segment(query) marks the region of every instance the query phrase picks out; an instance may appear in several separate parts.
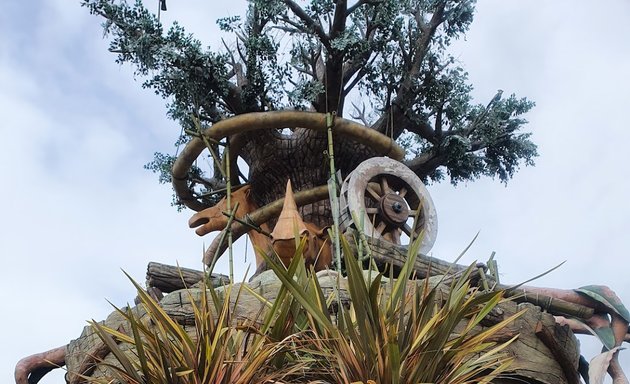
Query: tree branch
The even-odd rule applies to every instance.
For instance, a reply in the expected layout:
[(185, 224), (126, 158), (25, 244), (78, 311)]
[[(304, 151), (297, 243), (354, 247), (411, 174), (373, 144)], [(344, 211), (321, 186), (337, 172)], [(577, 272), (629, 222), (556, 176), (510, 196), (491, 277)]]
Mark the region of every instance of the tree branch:
[(419, 28), (421, 33), (415, 44), (413, 61), (405, 80), (401, 86), (401, 89), (409, 88), (411, 84), (411, 80), (416, 77), (417, 77), (421, 69), (421, 65), (425, 58), (431, 41), (438, 27), (444, 20), (443, 15), (444, 17), (445, 2), (441, 2), (432, 16), (430, 23)]
[(368, 2), (373, 3), (368, 0), (360, 0), (358, 1), (347, 9), (346, 12), (346, 17), (350, 16), (353, 12), (357, 10), (359, 7)]
[(365, 4), (375, 5), (383, 2), (383, 0), (359, 0), (359, 1), (348, 8), (346, 12), (346, 17), (350, 16), (350, 15), (354, 12), (361, 6)]
[(409, 53), (411, 56), (411, 66), (404, 71), (404, 77), (396, 93), (396, 97), (391, 104), (372, 127), (380, 132), (385, 132), (390, 124), (394, 126), (393, 137), (398, 138), (404, 129), (413, 130), (420, 128), (424, 133), (423, 137), (431, 137), (434, 141), (434, 133), (429, 134), (425, 127), (410, 128), (410, 125), (416, 124), (405, 112), (408, 108), (404, 107), (410, 103), (409, 100), (413, 100), (413, 80), (417, 78), (421, 70), (422, 64), (428, 52), (430, 44), (439, 25), (444, 22), (444, 15), (445, 3), (441, 2), (433, 14), (429, 23), (423, 23), (421, 15), (416, 14), (416, 18), (420, 17), (420, 23), (418, 27), (419, 34)]
[(311, 18), (298, 4), (291, 0), (284, 0), (284, 2), (299, 19), (303, 21), (308, 28), (312, 29), (324, 46), (328, 49), (330, 49), (330, 43), (329, 36), (325, 32), (322, 27), (320, 23)]
[(336, 5), (331, 28), (329, 32), (329, 36), (331, 40), (337, 37), (345, 31), (346, 19), (347, 4), (347, 0), (336, 0)]
[(415, 158), (411, 160), (404, 162), (404, 164), (420, 177), (424, 178), (434, 172), (438, 167), (442, 165), (446, 159), (446, 155), (441, 153), (434, 147), (421, 154)]
[[(343, 112), (343, 54), (345, 53), (331, 47), (328, 50), (328, 55), (326, 63), (325, 87), (326, 91), (324, 95), (320, 96), (319, 104), (326, 106), (326, 112), (336, 111), (339, 117)], [(342, 35), (345, 31), (346, 23), (347, 0), (336, 0), (335, 10), (331, 27), (329, 33), (329, 37), (331, 41)]]
[(471, 135), (474, 131), (485, 118), (488, 114), (495, 106), (501, 99), (503, 91), (499, 89), (493, 98), (488, 104), (484, 110), (469, 126), (464, 129), (466, 137), (467, 136)]
[(366, 109), (365, 103), (362, 103), (362, 107), (360, 110), (359, 107), (353, 102), (351, 103), (357, 114), (355, 115), (351, 115), (352, 118), (360, 120), (365, 126), (369, 126), (369, 123), (365, 115)]
[(443, 134), (443, 112), (445, 103), (443, 102), (442, 102), (437, 109), (435, 123), (434, 135), (437, 141), (441, 141)]
[[(370, 48), (365, 52), (361, 56), (350, 61), (347, 64), (343, 74), (343, 84), (347, 84), (354, 75), (358, 72), (357, 77), (348, 85), (347, 85), (343, 91), (345, 97), (367, 73), (367, 69), (376, 59), (379, 55), (373, 55), (374, 50)], [(365, 31), (363, 34), (364, 39), (368, 42), (368, 46), (371, 47), (372, 43), (373, 43), (377, 28), (373, 27), (373, 20), (367, 20)]]

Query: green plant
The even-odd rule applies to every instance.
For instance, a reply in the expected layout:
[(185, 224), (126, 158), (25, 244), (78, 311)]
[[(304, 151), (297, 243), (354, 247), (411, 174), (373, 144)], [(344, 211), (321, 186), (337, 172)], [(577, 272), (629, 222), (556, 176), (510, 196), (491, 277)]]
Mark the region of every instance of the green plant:
[[(346, 310), (339, 304), (336, 325), (332, 322), (328, 309), (333, 298), (325, 299), (316, 277), (312, 274), (307, 279), (293, 278), (293, 272), (302, 262), (299, 255), (286, 271), (269, 257), (266, 262), (276, 273), (295, 300), (299, 301), (309, 321), (311, 343), (333, 356), (327, 380), (339, 383), (368, 382), (372, 380), (378, 383), (468, 383), (489, 382), (508, 369), (511, 359), (501, 351), (517, 337), (503, 343), (490, 342), (495, 334), (522, 314), (518, 313), (483, 331), (474, 331), (481, 320), (502, 300), (503, 292), (481, 292), (469, 285), (471, 268), (452, 282), (447, 293), (439, 289), (441, 281), (428, 279), (423, 282), (409, 283), (419, 241), (410, 248), (407, 261), (397, 281), (384, 287), (380, 273), (373, 281), (365, 280), (357, 257), (346, 257), (348, 291), (350, 295), (350, 307)], [(342, 238), (345, 255), (352, 255), (347, 242)], [(465, 322), (464, 330), (457, 332), (456, 328), (460, 322)]]
[[(117, 309), (128, 321), (130, 328), (126, 333), (106, 327), (96, 322), (92, 322), (92, 326), (114, 355), (119, 365), (102, 363), (114, 371), (115, 378), (125, 383), (183, 383), (249, 383), (254, 381), (254, 377), (261, 377), (267, 359), (277, 352), (272, 344), (258, 344), (256, 348), (250, 349), (244, 348), (253, 329), (245, 325), (235, 327), (231, 316), (229, 299), (233, 286), (227, 285), (223, 299), (212, 290), (203, 288), (195, 291), (200, 295), (194, 296), (192, 289), (188, 291), (190, 304), (194, 315), (194, 329), (190, 330), (185, 326), (172, 319), (137, 283), (132, 280), (137, 289), (142, 305), (146, 311), (146, 316), (141, 316), (130, 309), (123, 310)], [(123, 342), (135, 347), (127, 352), (120, 346)], [(112, 378), (107, 378), (102, 382), (108, 382)]]
[(514, 339), (501, 343), (491, 341), (494, 335), (519, 315), (515, 315), (481, 332), (476, 326), (502, 299), (502, 292), (480, 292), (469, 285), (470, 270), (452, 281), (446, 290), (443, 278), (421, 281), (410, 280), (417, 244), (410, 247), (409, 258), (397, 280), (386, 282), (379, 273), (372, 279), (365, 279), (357, 257), (353, 257), (347, 242), (342, 238), (347, 270), (347, 281), (338, 280), (331, 293), (325, 293), (316, 275), (305, 268), (302, 255), (305, 241), (297, 243), (295, 256), (287, 268), (268, 255), (263, 256), (282, 284), (273, 303), (259, 296), (265, 309), (258, 322), (237, 325), (233, 305), (245, 291), (258, 295), (244, 284), (226, 286), (220, 294), (211, 289), (187, 290), (194, 320), (194, 325), (183, 325), (174, 320), (134, 282), (145, 311), (119, 310), (127, 319), (130, 329), (121, 332), (92, 321), (93, 327), (112, 352), (118, 364), (100, 363), (112, 369), (115, 378), (88, 379), (92, 382), (108, 382), (112, 379), (127, 383), (360, 383), (446, 383), (450, 384), (488, 382), (508, 369), (511, 360), (503, 351)]

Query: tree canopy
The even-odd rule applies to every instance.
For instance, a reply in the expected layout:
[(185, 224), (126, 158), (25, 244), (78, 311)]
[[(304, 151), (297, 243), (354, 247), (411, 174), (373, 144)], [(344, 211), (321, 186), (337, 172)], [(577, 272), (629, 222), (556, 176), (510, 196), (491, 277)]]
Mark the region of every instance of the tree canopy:
[[(168, 115), (181, 123), (183, 133), (177, 140), (177, 145), (188, 140), (186, 131), (194, 130), (196, 125), (208, 126), (231, 116), (252, 112), (293, 109), (333, 112), (340, 116), (349, 117), (395, 139), (407, 149), (405, 164), (426, 181), (440, 181), (447, 175), (452, 183), (488, 176), (507, 182), (522, 164), (532, 166), (538, 148), (522, 130), (527, 121), (522, 117), (535, 103), (512, 94), (505, 97), (500, 89), (493, 99), (482, 104), (473, 102), (471, 94), (473, 88), (461, 63), (448, 52), (451, 43), (465, 34), (473, 20), (475, 0), (249, 0), (245, 16), (221, 18), (216, 22), (226, 34), (221, 47), (206, 47), (176, 22), (165, 31), (157, 16), (151, 12), (138, 0), (133, 4), (110, 0), (82, 0), (90, 12), (104, 18), (104, 28), (111, 41), (109, 50), (117, 55), (117, 63), (130, 63), (144, 80), (143, 86), (151, 89), (168, 101)], [(213, 175), (203, 175), (196, 169), (190, 181), (210, 190), (219, 188), (224, 182), (222, 174), (215, 169)], [(174, 158), (158, 153), (148, 168), (167, 171)], [(168, 172), (163, 173), (160, 181), (168, 181)]]

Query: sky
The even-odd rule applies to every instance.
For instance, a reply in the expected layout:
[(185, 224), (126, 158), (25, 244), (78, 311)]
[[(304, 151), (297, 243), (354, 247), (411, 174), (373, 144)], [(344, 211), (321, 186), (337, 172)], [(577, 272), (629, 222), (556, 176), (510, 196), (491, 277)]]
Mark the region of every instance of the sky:
[[(5, 303), (0, 318), (4, 347), (0, 352), (0, 381), (12, 382), (14, 365), (20, 358), (66, 344), (79, 336), (88, 319), (102, 320), (113, 310), (108, 301), (120, 306), (133, 301), (135, 293), (123, 270), (142, 283), (149, 260), (201, 269), (202, 249), (212, 238), (199, 238), (186, 224), (193, 211), (178, 212), (170, 206), (171, 187), (157, 184), (157, 177), (143, 168), (156, 151), (172, 153), (178, 125), (166, 118), (164, 101), (139, 85), (130, 68), (117, 65), (103, 37), (100, 20), (74, 2), (64, 0), (34, 1), (5, 0), (0, 15), (0, 135), (4, 144), (0, 156), (3, 181), (0, 190), (0, 258), (5, 272), (0, 282), (0, 301)], [(428, 186), (438, 212), (439, 230), (432, 256), (453, 261), (479, 231), (479, 236), (462, 262), (485, 261), (494, 250), (503, 283), (520, 283), (565, 261), (563, 267), (536, 281), (536, 285), (571, 289), (590, 284), (605, 284), (614, 289), (625, 303), (630, 306), (627, 260), (630, 247), (630, 172), (627, 168), (630, 138), (626, 115), (630, 101), (630, 22), (630, 3), (624, 0), (610, 0), (596, 5), (585, 0), (479, 0), (475, 20), (465, 40), (457, 42), (452, 51), (464, 65), (475, 88), (473, 94), (477, 102), (486, 104), (499, 89), (535, 100), (537, 106), (527, 115), (529, 131), (540, 152), (535, 167), (522, 168), (506, 186), (497, 180), (485, 179), (453, 186), (447, 183)], [(166, 25), (176, 19), (205, 43), (218, 49), (216, 18), (244, 13), (244, 0), (226, 2), (168, 1), (169, 10), (161, 15)], [(598, 343), (590, 337), (580, 337), (588, 360), (599, 351)], [(250, 251), (247, 260), (238, 256), (235, 268), (240, 275), (254, 259)], [(63, 371), (47, 375), (41, 383), (61, 383)], [(630, 351), (621, 352), (622, 364), (630, 373)], [(227, 262), (223, 259), (218, 271), (227, 273)]]

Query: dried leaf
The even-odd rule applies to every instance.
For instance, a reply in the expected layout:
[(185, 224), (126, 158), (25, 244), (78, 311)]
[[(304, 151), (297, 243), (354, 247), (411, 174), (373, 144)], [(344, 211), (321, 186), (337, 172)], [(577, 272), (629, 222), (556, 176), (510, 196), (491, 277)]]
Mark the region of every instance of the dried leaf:
[(600, 354), (595, 357), (590, 361), (589, 368), (589, 380), (590, 384), (603, 384), (607, 371), (609, 365), (614, 353), (618, 351), (621, 347), (615, 347), (615, 348)]

